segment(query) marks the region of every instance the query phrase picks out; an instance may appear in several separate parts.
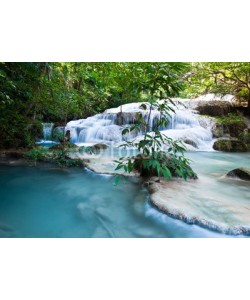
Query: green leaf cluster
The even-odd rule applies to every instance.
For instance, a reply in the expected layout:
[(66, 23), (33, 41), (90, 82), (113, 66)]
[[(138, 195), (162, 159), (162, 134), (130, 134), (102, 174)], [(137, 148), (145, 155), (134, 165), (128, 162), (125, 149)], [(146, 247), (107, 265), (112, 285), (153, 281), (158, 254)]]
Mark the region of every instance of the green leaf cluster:
[[(160, 128), (168, 126), (168, 119), (170, 112), (174, 112), (173, 106), (175, 105), (170, 98), (160, 102), (151, 100), (150, 104), (149, 115), (150, 116), (152, 109), (157, 109), (160, 114), (153, 127), (149, 133), (149, 117), (146, 121), (140, 116), (136, 124), (126, 128), (122, 132), (123, 135), (136, 129), (146, 128), (146, 131), (143, 137), (139, 142), (135, 140), (131, 141), (127, 141), (121, 146), (125, 148), (134, 147), (141, 153), (135, 157), (122, 157), (118, 160), (114, 161), (117, 163), (116, 171), (122, 169), (128, 173), (135, 171), (139, 172), (141, 176), (156, 176), (163, 177), (168, 180), (177, 175), (185, 180), (189, 177), (192, 178), (197, 178), (197, 176), (190, 166), (190, 160), (184, 157), (185, 147), (181, 141), (175, 141), (171, 138), (161, 132)], [(143, 104), (140, 108), (146, 109), (147, 105)], [(162, 150), (164, 146), (166, 150)]]
[(228, 125), (234, 124), (235, 123), (239, 123), (244, 121), (242, 116), (238, 114), (230, 113), (228, 113), (227, 116), (216, 117), (217, 122), (221, 124)]

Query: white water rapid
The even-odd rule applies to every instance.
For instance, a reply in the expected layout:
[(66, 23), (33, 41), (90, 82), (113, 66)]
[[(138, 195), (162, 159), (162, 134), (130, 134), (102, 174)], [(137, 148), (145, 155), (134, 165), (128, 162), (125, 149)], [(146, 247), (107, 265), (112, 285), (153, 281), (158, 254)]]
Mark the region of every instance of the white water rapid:
[[(66, 130), (70, 130), (71, 136), (71, 141), (78, 144), (93, 143), (108, 143), (112, 142), (118, 145), (125, 139), (140, 138), (143, 132), (132, 132), (126, 136), (122, 136), (122, 129), (127, 125), (133, 124), (137, 121), (138, 113), (142, 113), (143, 118), (147, 120), (149, 113), (149, 105), (146, 110), (140, 109), (141, 103), (129, 103), (116, 108), (107, 109), (104, 113), (95, 115), (87, 118), (74, 121), (70, 121), (67, 125)], [(212, 150), (213, 141), (211, 129), (213, 122), (212, 118), (201, 116), (193, 109), (184, 107), (183, 105), (178, 105), (174, 108), (176, 113), (171, 113), (171, 118), (169, 118), (169, 124), (166, 128), (162, 128), (162, 132), (171, 138), (183, 140), (189, 150), (209, 151)], [(152, 128), (157, 118), (159, 118), (159, 112), (155, 109), (153, 109), (150, 116), (150, 127)]]

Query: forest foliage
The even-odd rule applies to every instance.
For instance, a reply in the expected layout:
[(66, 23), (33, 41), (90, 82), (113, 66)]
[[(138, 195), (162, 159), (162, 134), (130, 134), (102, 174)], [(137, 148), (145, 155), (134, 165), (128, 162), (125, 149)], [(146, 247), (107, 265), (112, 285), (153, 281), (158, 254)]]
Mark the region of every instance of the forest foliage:
[(36, 140), (42, 137), (42, 127), (41, 122), (52, 122), (64, 126), (69, 120), (87, 117), (94, 114), (99, 113), (110, 107), (115, 107), (125, 103), (144, 101), (151, 101), (158, 98), (175, 97), (190, 97), (207, 92), (232, 93), (244, 100), (250, 101), (250, 86), (249, 81), (250, 63), (213, 63), (149, 62), (85, 62), (81, 63), (55, 62), (29, 62), (25, 63), (1, 62), (0, 67), (0, 148), (21, 147), (32, 146)]

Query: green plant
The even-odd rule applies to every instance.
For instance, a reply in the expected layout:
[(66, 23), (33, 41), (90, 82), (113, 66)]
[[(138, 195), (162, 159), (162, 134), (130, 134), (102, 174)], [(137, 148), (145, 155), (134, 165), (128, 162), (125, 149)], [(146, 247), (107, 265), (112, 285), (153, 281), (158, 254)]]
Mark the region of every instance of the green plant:
[(74, 167), (83, 166), (84, 164), (82, 160), (78, 159), (73, 159), (69, 157), (69, 154), (71, 150), (72, 152), (72, 148), (66, 148), (66, 150), (63, 150), (59, 148), (55, 150), (51, 150), (44, 147), (36, 147), (32, 149), (25, 153), (25, 157), (34, 160), (35, 166), (36, 166), (37, 161), (45, 161), (54, 163), (60, 167), (66, 167), (64, 168), (70, 167)]
[(50, 155), (49, 154), (49, 150), (43, 147), (35, 147), (24, 154), (25, 156), (26, 157), (31, 159), (34, 160), (36, 167), (36, 162), (39, 161), (43, 161), (49, 159)]
[[(170, 179), (174, 176), (182, 177), (185, 181), (188, 177), (193, 178), (197, 178), (197, 176), (190, 166), (190, 160), (184, 157), (185, 147), (181, 141), (175, 141), (161, 132), (160, 129), (168, 125), (168, 116), (170, 116), (170, 111), (174, 112), (174, 104), (171, 99), (170, 99), (159, 102), (151, 101), (147, 120), (144, 120), (141, 113), (139, 114), (137, 124), (125, 128), (122, 132), (123, 135), (134, 130), (139, 130), (144, 127), (146, 131), (143, 137), (140, 141), (132, 140), (134, 141), (126, 141), (121, 147), (127, 148), (128, 147), (134, 147), (141, 153), (135, 157), (122, 157), (118, 160), (114, 161), (117, 163), (116, 171), (122, 169), (129, 174), (133, 171), (138, 171), (141, 176), (162, 176), (166, 179)], [(149, 123), (152, 109), (156, 109), (160, 114), (153, 125), (153, 128), (150, 128)], [(148, 107), (143, 103), (140, 108), (145, 109)], [(115, 179), (115, 184), (117, 184), (119, 180), (119, 175)], [(166, 151), (162, 150), (165, 146)], [(172, 105), (172, 108), (169, 104), (169, 101)], [(152, 131), (149, 133), (149, 129)]]
[(60, 130), (55, 130), (53, 133), (53, 134), (52, 138), (56, 141), (63, 141), (64, 137), (64, 132), (58, 131)]
[(69, 152), (69, 150), (64, 150), (66, 151), (60, 150), (55, 150), (57, 151), (53, 151), (51, 155), (51, 160), (59, 166), (62, 167), (74, 167), (83, 166), (83, 164), (82, 160), (78, 159), (73, 159), (68, 156)]
[(232, 113), (228, 113), (228, 115), (223, 117), (216, 117), (217, 122), (221, 124), (228, 125), (234, 124), (235, 123), (242, 122), (243, 120), (242, 116), (237, 114)]

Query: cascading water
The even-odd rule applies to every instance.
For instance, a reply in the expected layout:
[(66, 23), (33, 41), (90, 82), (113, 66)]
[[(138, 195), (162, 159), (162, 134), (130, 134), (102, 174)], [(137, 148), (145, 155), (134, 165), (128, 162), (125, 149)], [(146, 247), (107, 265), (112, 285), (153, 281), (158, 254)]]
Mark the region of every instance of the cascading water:
[(43, 127), (43, 136), (44, 140), (48, 140), (51, 139), (53, 126), (55, 124), (51, 123), (42, 123)]
[[(108, 143), (112, 142), (118, 145), (120, 143), (125, 139), (137, 138), (139, 139), (143, 132), (132, 132), (124, 137), (122, 134), (122, 129), (127, 125), (134, 124), (138, 119), (138, 113), (141, 113), (144, 120), (147, 120), (149, 116), (149, 104), (146, 110), (141, 109), (140, 107), (142, 103), (129, 103), (116, 108), (108, 109), (103, 113), (84, 119), (74, 121), (70, 121), (67, 125), (66, 130), (70, 130), (71, 134), (71, 141), (78, 144), (87, 143), (94, 143), (101, 142)], [(201, 116), (196, 112), (181, 105), (177, 105), (175, 109), (175, 113), (171, 113), (171, 117), (169, 117), (169, 124), (166, 128), (162, 128), (161, 131), (168, 136), (174, 139), (178, 139), (183, 140), (186, 144), (188, 149), (193, 150), (212, 150), (213, 139), (211, 129), (213, 122), (210, 118)], [(150, 128), (152, 129), (160, 112), (153, 108), (149, 120)]]
[(42, 123), (43, 127), (43, 139), (38, 142), (36, 143), (38, 144), (42, 144), (53, 143), (55, 142), (51, 141), (52, 137), (52, 132), (54, 124), (55, 123)]

